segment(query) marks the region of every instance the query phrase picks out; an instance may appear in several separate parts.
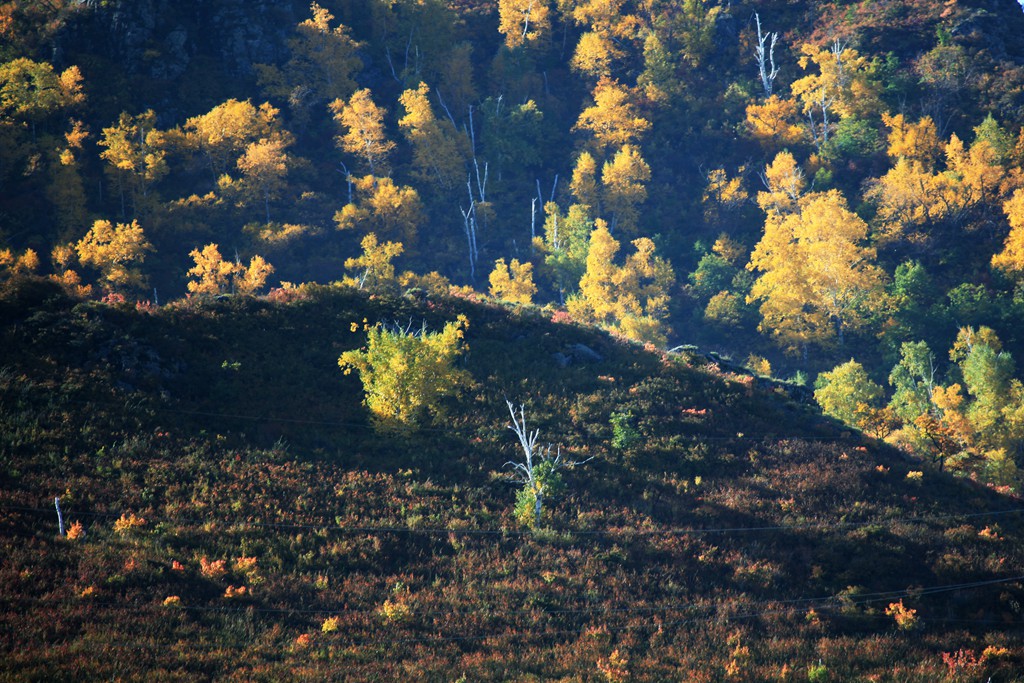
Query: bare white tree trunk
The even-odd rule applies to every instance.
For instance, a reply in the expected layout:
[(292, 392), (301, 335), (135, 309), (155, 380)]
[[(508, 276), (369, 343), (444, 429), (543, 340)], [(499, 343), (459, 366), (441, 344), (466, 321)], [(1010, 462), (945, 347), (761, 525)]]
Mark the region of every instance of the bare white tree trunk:
[[(772, 95), (773, 83), (779, 71), (774, 61), (774, 51), (778, 38), (778, 32), (764, 33), (762, 32), (759, 14), (755, 13), (755, 17), (758, 36), (758, 44), (754, 51), (758, 62), (760, 75), (766, 98)], [(768, 50), (764, 49), (770, 39)]]
[(65, 534), (65, 529), (63, 516), (62, 511), (60, 505), (60, 497), (55, 497), (54, 501), (58, 518), (59, 530), (59, 535), (63, 537)]

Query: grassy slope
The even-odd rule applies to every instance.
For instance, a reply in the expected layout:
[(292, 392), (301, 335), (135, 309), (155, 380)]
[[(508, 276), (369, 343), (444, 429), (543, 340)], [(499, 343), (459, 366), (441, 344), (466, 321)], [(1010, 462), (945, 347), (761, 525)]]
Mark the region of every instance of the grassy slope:
[[(917, 483), (905, 475), (922, 467), (839, 431), (778, 389), (761, 389), (690, 359), (660, 356), (580, 327), (552, 324), (538, 314), (455, 300), (369, 299), (358, 293), (325, 289), (291, 305), (242, 298), (145, 312), (69, 302), (43, 283), (9, 284), (0, 301), (0, 468), (0, 662), (0, 679), (215, 678), (483, 679), (654, 680), (805, 680), (818, 660), (833, 679), (938, 680), (948, 672), (942, 652), (998, 648), (961, 679), (1013, 680), (1023, 661), (1019, 583), (942, 588), (1020, 575), (1024, 529), (1018, 515), (970, 516), (1019, 507), (1018, 502), (928, 470)], [(337, 371), (336, 356), (362, 342), (351, 321), (422, 320), (436, 329), (462, 311), (470, 318), (465, 365), (477, 382), (442, 421), (404, 438), (378, 436), (369, 427), (358, 381)], [(502, 464), (515, 454), (503, 397), (525, 402), (532, 424), (575, 457), (596, 456), (569, 476), (569, 493), (555, 503), (547, 531), (523, 532), (510, 516), (515, 490), (502, 478)], [(642, 440), (627, 450), (611, 448), (610, 413), (630, 411)], [(84, 523), (85, 539), (55, 538), (54, 495), (62, 495), (67, 518)], [(605, 359), (561, 368), (551, 355), (583, 342)], [(917, 630), (900, 631), (884, 609), (900, 598), (920, 618)], [(124, 512), (144, 517), (145, 524), (120, 534), (113, 525)], [(222, 576), (204, 576), (203, 559), (226, 560)], [(338, 617), (338, 631), (320, 632), (327, 617)], [(241, 597), (225, 597), (228, 586), (248, 589)], [(254, 569), (238, 564), (239, 557), (256, 557)]]

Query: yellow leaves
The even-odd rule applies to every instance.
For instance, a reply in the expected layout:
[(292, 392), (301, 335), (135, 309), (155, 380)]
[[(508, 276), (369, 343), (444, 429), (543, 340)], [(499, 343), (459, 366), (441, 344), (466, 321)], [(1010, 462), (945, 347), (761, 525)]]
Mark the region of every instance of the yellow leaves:
[(772, 95), (761, 104), (752, 103), (746, 107), (746, 124), (751, 134), (766, 148), (778, 148), (797, 144), (803, 140), (806, 134), (803, 128), (795, 123), (799, 118), (799, 106), (796, 100)]
[(146, 239), (142, 229), (134, 219), (130, 224), (114, 224), (105, 220), (97, 220), (85, 237), (75, 244), (75, 249), (82, 264), (99, 269), (108, 289), (123, 289), (143, 286), (144, 278), (137, 265), (143, 263), (146, 251), (153, 251), (153, 247)]
[(882, 121), (890, 129), (887, 153), (893, 159), (903, 158), (920, 163), (924, 169), (931, 169), (939, 157), (942, 147), (938, 138), (936, 127), (931, 117), (924, 116), (915, 124), (906, 121), (903, 114), (891, 115), (887, 112), (883, 112)]
[(230, 277), (235, 273), (235, 264), (223, 259), (216, 244), (211, 243), (205, 246), (202, 251), (194, 250), (189, 254), (196, 264), (187, 272), (187, 276), (195, 276), (200, 279), (188, 281), (187, 288), (189, 292), (199, 295), (215, 295), (225, 293), (228, 289)]
[(0, 120), (41, 121), (57, 112), (75, 106), (85, 100), (81, 88), (81, 75), (77, 66), (70, 67), (57, 76), (52, 65), (46, 62), (38, 62), (25, 58), (18, 58), (0, 65)]
[(893, 168), (881, 178), (872, 182), (865, 194), (865, 198), (874, 201), (877, 207), (876, 219), (877, 227), (875, 236), (882, 244), (904, 239), (920, 243), (925, 236), (916, 231), (944, 213), (946, 205), (942, 200), (944, 183), (940, 183), (940, 178), (927, 172), (920, 162), (902, 156)]
[(519, 304), (532, 304), (532, 298), (536, 293), (537, 289), (533, 282), (533, 264), (529, 262), (521, 263), (516, 259), (512, 259), (511, 263), (507, 266), (504, 259), (498, 259), (495, 263), (495, 267), (489, 276), (490, 293), (492, 297)]
[(287, 173), (289, 157), (284, 151), (287, 144), (284, 140), (276, 139), (264, 139), (248, 144), (244, 153), (237, 161), (236, 165), (247, 179), (261, 186), (280, 179)]
[(279, 134), (278, 110), (268, 103), (256, 107), (249, 100), (243, 101), (230, 99), (205, 114), (187, 119), (184, 128), (186, 145), (196, 149), (206, 156), (212, 171), (216, 174), (224, 173), (234, 161), (233, 157), (241, 153), (248, 145), (261, 139), (269, 139)]
[(85, 141), (90, 135), (88, 130), (83, 122), (79, 120), (71, 119), (71, 129), (65, 133), (65, 140), (68, 146), (68, 150), (73, 151), (82, 149)]
[(597, 164), (593, 156), (588, 151), (583, 151), (577, 158), (573, 171), (570, 186), (571, 191), (579, 204), (589, 206), (596, 210), (598, 207)]
[(611, 76), (611, 66), (614, 60), (621, 58), (624, 54), (608, 34), (596, 32), (586, 32), (581, 35), (571, 61), (572, 68), (594, 78), (605, 78)]
[(439, 121), (434, 114), (428, 99), (430, 88), (422, 81), (416, 90), (408, 89), (398, 98), (406, 113), (399, 121), (399, 126), (413, 147), (413, 164), (419, 176), (434, 181), (442, 190), (449, 190), (464, 180), (465, 161), (468, 154), (468, 140), (447, 120)]
[(230, 292), (246, 295), (251, 295), (263, 287), (268, 276), (274, 272), (274, 268), (261, 257), (257, 255), (252, 258), (247, 269), (242, 263), (234, 263), (223, 259), (216, 244), (212, 243), (205, 246), (202, 251), (196, 249), (189, 253), (195, 264), (186, 274), (199, 280), (190, 280), (187, 285), (188, 292), (202, 296), (213, 296)]
[(386, 111), (374, 103), (369, 88), (355, 91), (347, 103), (339, 99), (335, 100), (329, 105), (335, 120), (346, 132), (334, 140), (343, 151), (361, 157), (368, 165), (371, 175), (379, 169), (385, 175), (387, 157), (395, 147), (395, 143), (387, 139), (384, 129), (383, 120)]
[(906, 631), (913, 630), (919, 626), (920, 622), (916, 610), (905, 607), (902, 600), (894, 603), (890, 603), (885, 612), (886, 615), (893, 617), (898, 629)]
[(344, 279), (345, 283), (361, 289), (365, 288), (374, 291), (382, 291), (393, 290), (397, 285), (394, 265), (390, 262), (404, 251), (402, 243), (390, 242), (379, 243), (376, 234), (371, 233), (362, 238), (361, 245), (363, 252), (362, 256), (346, 259), (344, 266), (347, 270), (354, 271), (354, 275)]
[(418, 194), (414, 188), (396, 185), (390, 177), (377, 177), (370, 175), (351, 181), (359, 197), (358, 204), (348, 204), (335, 214), (334, 220), (340, 230), (359, 228), (367, 232), (377, 233), (387, 237), (399, 237), (410, 243), (415, 240), (418, 227), (423, 218), (423, 207)]
[(130, 532), (143, 527), (147, 524), (144, 518), (137, 516), (133, 513), (124, 513), (114, 522), (114, 531), (119, 534), (123, 535)]
[(797, 201), (802, 194), (806, 186), (806, 179), (791, 153), (785, 151), (778, 154), (773, 161), (767, 168), (765, 174), (765, 180), (768, 186), (768, 191), (759, 193), (757, 199), (758, 205), (771, 216), (790, 213), (796, 210)]
[(263, 288), (267, 279), (275, 270), (273, 266), (268, 263), (259, 254), (252, 257), (248, 267), (236, 277), (235, 282), (236, 293), (247, 295), (251, 295)]
[(605, 221), (598, 219), (590, 240), (590, 247), (586, 261), (586, 271), (580, 281), (580, 294), (570, 299), (567, 306), (574, 318), (604, 325), (632, 339), (659, 344), (665, 343), (662, 321), (667, 317), (668, 293), (676, 280), (670, 264), (654, 255), (655, 247), (649, 238), (640, 238), (632, 242), (635, 252), (628, 257), (623, 266), (616, 265), (614, 261), (620, 245), (612, 236)]
[(747, 201), (749, 195), (742, 186), (742, 180), (739, 176), (729, 179), (724, 169), (714, 169), (708, 173), (707, 185), (703, 198), (704, 202), (712, 202), (731, 207), (737, 206)]
[(83, 76), (78, 66), (73, 65), (61, 73), (58, 79), (59, 84), (59, 88), (63, 97), (65, 106), (71, 106), (83, 103), (85, 100), (85, 95), (82, 89)]
[(608, 78), (600, 78), (593, 92), (594, 105), (586, 108), (582, 111), (573, 130), (589, 132), (592, 137), (592, 146), (599, 152), (603, 152), (609, 146), (616, 147), (636, 143), (651, 126), (650, 122), (639, 115), (630, 100), (631, 94), (627, 88)]
[(285, 176), (288, 172), (291, 160), (285, 149), (291, 143), (287, 137), (275, 136), (250, 143), (235, 164), (244, 177), (239, 182), (226, 176), (222, 176), (218, 183), (221, 189), (226, 191), (239, 190), (247, 201), (252, 202), (262, 198), (264, 205), (266, 222), (270, 224), (270, 200), (277, 197), (286, 184)]
[(731, 265), (737, 265), (746, 255), (746, 250), (742, 244), (734, 240), (725, 233), (721, 233), (712, 246), (712, 251), (718, 255)]
[(454, 362), (464, 351), (463, 333), (469, 323), (463, 315), (455, 321), (447, 323), (440, 332), (429, 332), (425, 326), (420, 330), (376, 325), (368, 330), (366, 349), (347, 351), (340, 356), (338, 363), (343, 371), (357, 370), (365, 392), (364, 402), (370, 411), (376, 427), (383, 431), (403, 431), (413, 428), (424, 414), (437, 418), (444, 414), (442, 398), (460, 393), (462, 387), (473, 383), (470, 374), (453, 366)]
[(612, 215), (616, 226), (626, 232), (636, 232), (639, 213), (636, 206), (646, 200), (647, 192), (644, 183), (651, 179), (650, 166), (645, 162), (637, 148), (631, 145), (624, 145), (615, 155), (611, 161), (605, 162), (602, 169), (602, 178), (604, 202), (604, 209)]
[(5, 272), (11, 275), (22, 275), (34, 273), (39, 269), (40, 261), (37, 252), (29, 248), (19, 255), (15, 255), (13, 251), (9, 249), (0, 250), (0, 272)]
[(763, 237), (752, 254), (747, 268), (761, 273), (751, 290), (748, 301), (761, 300), (762, 329), (769, 331), (791, 351), (813, 341), (828, 342), (837, 334), (841, 342), (845, 327), (860, 327), (865, 321), (865, 313), (877, 304), (877, 296), (885, 275), (874, 265), (875, 251), (863, 245), (867, 237), (867, 224), (846, 207), (845, 198), (837, 191), (802, 195), (803, 176), (791, 155), (782, 152), (765, 173), (770, 191), (759, 193), (758, 202), (767, 213)]
[(499, 32), (505, 36), (505, 44), (511, 50), (525, 45), (538, 44), (545, 38), (550, 30), (550, 9), (548, 0), (499, 0), (498, 6), (499, 14)]
[(332, 27), (333, 15), (314, 1), (310, 7), (311, 17), (298, 24), (295, 37), (288, 41), (292, 56), (282, 69), (267, 65), (257, 65), (260, 83), (269, 94), (287, 99), (294, 110), (301, 115), (314, 103), (348, 97), (356, 88), (353, 76), (363, 65), (357, 54), (360, 44), (353, 40), (347, 27), (342, 24)]
[(1009, 200), (1002, 205), (1011, 228), (1010, 232), (1005, 241), (1001, 252), (993, 256), (991, 263), (993, 267), (1013, 276), (1019, 277), (1024, 270), (1024, 189), (1017, 189)]

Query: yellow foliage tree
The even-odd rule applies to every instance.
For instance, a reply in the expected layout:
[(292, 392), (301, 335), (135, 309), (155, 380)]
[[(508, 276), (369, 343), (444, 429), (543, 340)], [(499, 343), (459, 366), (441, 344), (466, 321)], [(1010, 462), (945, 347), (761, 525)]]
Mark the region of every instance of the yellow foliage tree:
[(83, 285), (80, 275), (71, 268), (72, 261), (76, 258), (75, 246), (68, 244), (62, 244), (54, 247), (51, 251), (51, 259), (55, 272), (50, 275), (50, 279), (58, 283), (72, 296), (80, 298), (88, 297), (92, 292), (92, 285)]
[(0, 274), (9, 275), (24, 275), (36, 272), (39, 268), (40, 262), (37, 252), (31, 249), (27, 249), (20, 255), (15, 254), (11, 249), (0, 250)]
[(590, 31), (582, 34), (578, 42), (571, 61), (572, 68), (584, 74), (596, 78), (607, 78), (611, 76), (613, 62), (623, 57), (625, 53), (618, 47), (613, 37), (608, 32), (600, 32)]
[(275, 137), (280, 132), (279, 110), (267, 103), (255, 107), (249, 100), (228, 99), (205, 114), (187, 119), (183, 129), (185, 146), (198, 152), (203, 156), (215, 178), (228, 171), (235, 163), (238, 157), (251, 143)]
[(507, 265), (504, 259), (498, 259), (493, 270), (489, 275), (490, 295), (495, 298), (519, 304), (530, 304), (537, 291), (533, 281), (533, 264), (529, 262), (520, 263), (518, 259), (512, 259), (511, 263)]
[[(729, 179), (725, 169), (714, 169), (708, 172), (706, 189), (702, 198), (705, 221), (710, 225), (720, 224), (727, 217), (738, 211), (749, 199), (749, 194), (743, 187), (741, 175)], [(746, 168), (740, 167), (740, 175), (744, 172)]]
[(799, 105), (796, 100), (773, 95), (760, 104), (751, 102), (746, 109), (746, 122), (748, 130), (766, 149), (776, 149), (797, 144), (803, 140), (806, 134), (805, 130), (795, 122), (799, 116)]
[(395, 147), (395, 143), (387, 139), (383, 122), (385, 110), (374, 103), (369, 89), (362, 89), (355, 92), (347, 102), (337, 98), (329, 105), (335, 120), (346, 133), (335, 138), (337, 144), (343, 151), (358, 156), (369, 166), (370, 175), (379, 171), (383, 174), (387, 174), (387, 157)]
[(615, 227), (627, 233), (635, 233), (638, 227), (639, 211), (637, 207), (647, 199), (647, 192), (644, 183), (650, 180), (651, 172), (649, 165), (645, 162), (637, 148), (627, 144), (617, 151), (613, 159), (604, 163), (602, 171), (603, 207), (610, 215)]
[(465, 165), (468, 152), (468, 142), (465, 135), (459, 133), (450, 121), (437, 119), (430, 105), (428, 97), (430, 90), (426, 84), (421, 82), (418, 88), (406, 90), (400, 97), (400, 102), (406, 112), (399, 122), (399, 126), (413, 147), (413, 166), (420, 177), (434, 182), (441, 190), (450, 190), (465, 179)]
[(353, 272), (353, 275), (344, 277), (342, 282), (347, 285), (374, 291), (394, 291), (398, 285), (392, 260), (403, 252), (403, 244), (394, 242), (388, 242), (380, 243), (375, 233), (371, 233), (362, 238), (361, 245), (363, 252), (360, 256), (347, 259), (344, 264), (345, 268)]
[(423, 219), (423, 207), (418, 194), (414, 188), (396, 185), (392, 179), (387, 177), (380, 178), (369, 175), (352, 181), (359, 198), (357, 203), (348, 204), (335, 214), (334, 219), (339, 229), (360, 229), (368, 233), (376, 233), (384, 237), (400, 237), (408, 243), (414, 243), (419, 224)]
[(146, 252), (152, 252), (153, 248), (146, 238), (138, 222), (133, 220), (130, 224), (114, 224), (106, 220), (97, 220), (89, 231), (75, 246), (79, 261), (84, 265), (95, 267), (101, 272), (104, 288), (108, 290), (124, 290), (143, 287), (146, 279), (138, 267), (144, 260)]
[(260, 255), (254, 255), (250, 260), (249, 265), (237, 273), (234, 279), (234, 286), (237, 294), (250, 295), (254, 294), (264, 287), (267, 279), (274, 271), (274, 267), (270, 264)]
[(274, 268), (259, 255), (253, 256), (248, 267), (239, 262), (231, 262), (224, 259), (220, 253), (218, 245), (213, 243), (206, 245), (201, 251), (196, 249), (189, 253), (195, 264), (186, 275), (198, 278), (187, 283), (188, 292), (201, 296), (213, 296), (228, 293), (251, 295), (262, 289), (268, 277), (274, 272)]
[(797, 208), (797, 203), (806, 188), (806, 179), (802, 171), (791, 153), (785, 151), (778, 154), (770, 165), (766, 168), (765, 179), (768, 188), (767, 192), (759, 192), (757, 199), (758, 205), (768, 214), (778, 216), (794, 212)]
[(942, 146), (939, 140), (936, 127), (931, 117), (924, 116), (915, 124), (907, 122), (903, 114), (891, 115), (887, 112), (883, 112), (882, 121), (890, 129), (887, 153), (893, 159), (903, 158), (920, 164), (922, 168), (931, 171), (942, 152)]
[(993, 256), (991, 262), (993, 267), (1019, 279), (1024, 272), (1024, 189), (1017, 189), (1009, 200), (1004, 203), (1003, 208), (1011, 228), (1001, 252)]
[(64, 135), (66, 146), (55, 148), (51, 154), (51, 162), (49, 166), (50, 183), (47, 187), (47, 197), (53, 205), (56, 219), (62, 230), (62, 235), (79, 234), (87, 225), (87, 202), (78, 157), (82, 153), (84, 142), (90, 136), (82, 121), (72, 120), (70, 129)]
[(498, 6), (499, 14), (499, 32), (505, 36), (505, 45), (511, 50), (522, 46), (539, 44), (546, 39), (551, 27), (550, 16), (550, 8), (547, 0), (499, 0)]
[(640, 238), (632, 242), (635, 249), (622, 266), (615, 265), (615, 257), (621, 245), (612, 237), (605, 221), (598, 219), (591, 235), (585, 273), (581, 279), (579, 295), (569, 298), (566, 306), (575, 319), (599, 324), (635, 340), (663, 345), (666, 341), (664, 323), (668, 313), (669, 292), (676, 278), (669, 263), (654, 255), (655, 245), (649, 238)]
[(799, 194), (802, 185), (788, 160), (777, 158), (768, 175), (770, 191), (759, 194), (759, 202), (767, 213), (763, 236), (751, 255), (747, 268), (761, 273), (751, 289), (748, 302), (760, 301), (761, 329), (770, 332), (789, 350), (805, 349), (808, 343), (827, 343), (837, 336), (841, 344), (845, 330), (860, 328), (866, 321), (865, 315), (876, 303), (877, 294), (883, 282), (883, 272), (874, 265), (875, 251), (866, 245), (867, 224), (847, 208), (845, 199), (836, 189), (825, 193)]
[[(285, 149), (291, 143), (287, 137), (275, 137), (250, 143), (241, 157), (237, 160), (236, 164), (243, 177), (241, 182), (236, 185), (248, 202), (263, 200), (266, 224), (270, 224), (270, 201), (277, 198), (286, 185), (286, 178), (291, 160)], [(235, 185), (229, 178), (226, 183), (222, 176), (221, 187), (226, 188)]]
[(578, 204), (589, 206), (593, 211), (598, 211), (600, 207), (598, 199), (597, 164), (593, 156), (588, 151), (583, 151), (577, 158), (573, 171), (570, 186), (573, 195), (576, 199)]
[(610, 146), (617, 147), (638, 142), (651, 125), (649, 121), (638, 114), (634, 105), (630, 100), (630, 90), (610, 78), (600, 78), (593, 92), (594, 104), (582, 111), (573, 130), (588, 132), (592, 137), (591, 144), (600, 153)]
[(817, 69), (817, 73), (811, 73), (793, 82), (791, 90), (801, 101), (804, 112), (809, 118), (811, 136), (819, 148), (827, 142), (832, 131), (839, 118), (847, 116), (864, 116), (876, 110), (878, 106), (876, 88), (869, 78), (869, 61), (855, 50), (835, 41), (830, 47), (824, 48), (804, 43), (800, 48), (803, 55), (798, 61), (802, 69), (807, 70), (813, 64)]
[(212, 296), (229, 292), (232, 278), (237, 271), (238, 265), (230, 261), (224, 260), (216, 244), (207, 244), (202, 250), (195, 249), (189, 253), (195, 264), (185, 275), (199, 279), (187, 282), (187, 291), (200, 296)]
[(105, 148), (99, 156), (109, 163), (105, 170), (112, 178), (120, 195), (122, 216), (127, 215), (126, 201), (130, 199), (134, 215), (148, 208), (151, 185), (164, 177), (168, 172), (164, 147), (164, 134), (156, 129), (156, 115), (151, 109), (137, 116), (122, 113), (116, 125), (102, 129), (102, 137), (97, 144)]
[(52, 65), (46, 62), (37, 62), (27, 58), (17, 58), (0, 65), (0, 121), (16, 121), (29, 123), (33, 128), (39, 123), (56, 113), (82, 103), (85, 97), (81, 87), (82, 77), (78, 67), (73, 65), (58, 75)]
[[(469, 322), (462, 315), (456, 321), (447, 323), (440, 332), (428, 332), (425, 326), (418, 330), (378, 324), (368, 329), (366, 348), (344, 352), (339, 359), (339, 365), (347, 376), (354, 370), (359, 374), (365, 393), (364, 403), (370, 411), (375, 427), (384, 432), (404, 432), (413, 429), (425, 414), (437, 419), (444, 415), (443, 398), (459, 394), (463, 388), (472, 384), (472, 378), (465, 370), (455, 367), (455, 362), (465, 349), (464, 334)], [(353, 322), (353, 332), (360, 327)]]
[(360, 44), (351, 37), (349, 29), (342, 24), (330, 26), (335, 16), (315, 2), (310, 5), (311, 17), (298, 24), (295, 35), (288, 43), (292, 55), (282, 69), (271, 65), (256, 65), (260, 84), (269, 95), (286, 99), (292, 110), (300, 119), (306, 117), (312, 105), (349, 97), (357, 87), (354, 76), (363, 66), (357, 54)]
[(949, 185), (948, 179), (930, 174), (921, 163), (906, 157), (900, 157), (893, 168), (880, 178), (869, 185), (865, 198), (875, 202), (877, 209), (875, 221), (875, 236), (879, 243), (884, 244), (899, 240), (906, 240), (912, 243), (923, 243), (928, 236), (921, 229), (942, 216), (947, 205), (942, 201)]

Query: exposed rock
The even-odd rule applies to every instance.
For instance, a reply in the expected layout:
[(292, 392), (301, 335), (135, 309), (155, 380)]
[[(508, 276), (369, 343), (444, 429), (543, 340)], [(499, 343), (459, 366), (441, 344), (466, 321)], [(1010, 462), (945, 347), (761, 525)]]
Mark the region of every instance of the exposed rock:
[(577, 343), (569, 346), (569, 353), (573, 360), (581, 362), (600, 362), (604, 360), (604, 357), (589, 347), (581, 343)]
[(75, 61), (82, 55), (95, 55), (120, 66), (128, 76), (142, 78), (157, 85), (166, 84), (168, 94), (176, 92), (179, 80), (198, 64), (212, 64), (221, 68), (226, 77), (252, 77), (255, 64), (277, 62), (286, 55), (286, 42), (298, 21), (293, 4), (260, 0), (111, 0), (105, 2), (79, 0), (79, 11), (70, 13), (66, 24), (57, 39), (54, 55)]

